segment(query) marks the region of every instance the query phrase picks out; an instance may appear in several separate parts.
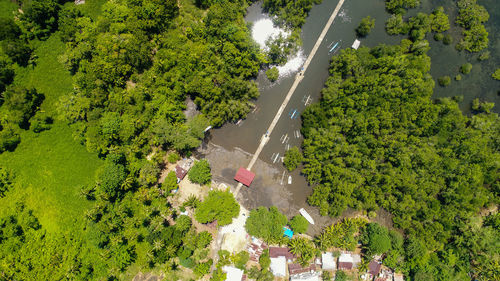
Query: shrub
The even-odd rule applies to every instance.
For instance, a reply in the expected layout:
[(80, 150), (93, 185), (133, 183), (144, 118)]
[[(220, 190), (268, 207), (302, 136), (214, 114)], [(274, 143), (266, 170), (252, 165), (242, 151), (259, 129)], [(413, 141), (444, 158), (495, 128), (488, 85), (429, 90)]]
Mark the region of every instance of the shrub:
[(300, 233), (304, 233), (307, 232), (309, 226), (309, 222), (301, 215), (296, 215), (298, 216), (295, 216), (291, 219), (289, 224), (293, 231)]
[(178, 189), (177, 177), (174, 171), (170, 171), (164, 181), (161, 185), (161, 189), (168, 194), (172, 192), (171, 191)]
[(279, 71), (276, 67), (272, 67), (266, 71), (266, 75), (268, 79), (272, 82), (275, 82), (279, 77)]
[(249, 234), (263, 239), (268, 243), (273, 242), (278, 242), (283, 235), (283, 228), (286, 224), (288, 220), (275, 206), (268, 208), (264, 207), (260, 207), (251, 211), (245, 225), (246, 230)]
[(460, 68), (460, 72), (463, 74), (469, 74), (472, 69), (472, 64), (470, 63), (465, 63), (467, 64), (463, 64)]
[(436, 33), (434, 36), (434, 38), (436, 41), (440, 41), (443, 40), (444, 36), (442, 33)]
[(367, 36), (374, 27), (375, 23), (375, 19), (372, 19), (370, 16), (366, 16), (368, 17), (363, 18), (360, 23), (356, 30), (357, 35), (361, 37)]
[(198, 277), (201, 277), (209, 273), (211, 267), (213, 263), (213, 260), (211, 259), (206, 262), (197, 264), (194, 268), (193, 271)]
[(443, 39), (443, 43), (446, 45), (448, 45), (452, 43), (453, 42), (453, 38), (450, 34), (446, 34)]
[(439, 78), (438, 77), (438, 81), (439, 85), (444, 87), (449, 85), (451, 82), (451, 78), (448, 76), (444, 76)]
[(483, 61), (489, 59), (490, 57), (490, 53), (489, 51), (485, 51), (479, 55), (478, 59), (479, 61)]
[(500, 80), (500, 68), (499, 69), (495, 69), (497, 70), (492, 74), (492, 77), (496, 80)]
[(203, 184), (208, 184), (211, 180), (211, 171), (210, 166), (207, 160), (203, 159), (203, 160), (196, 162), (189, 172), (188, 175), (189, 180), (194, 183)]
[(265, 249), (261, 255), (259, 259), (259, 263), (262, 269), (268, 269), (270, 265), (271, 261), (270, 260), (269, 249)]
[(456, 82), (457, 81), (460, 81), (462, 78), (463, 77), (459, 74), (458, 73), (455, 77)]

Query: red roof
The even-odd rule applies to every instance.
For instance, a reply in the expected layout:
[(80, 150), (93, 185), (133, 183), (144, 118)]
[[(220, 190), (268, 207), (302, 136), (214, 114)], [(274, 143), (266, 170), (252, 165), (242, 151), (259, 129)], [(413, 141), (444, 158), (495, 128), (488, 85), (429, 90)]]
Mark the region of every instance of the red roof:
[(255, 174), (244, 168), (240, 167), (234, 178), (237, 181), (247, 186), (248, 188), (252, 182), (255, 176)]
[(175, 168), (176, 177), (180, 180), (181, 180), (186, 176), (187, 172), (187, 171), (178, 165)]
[(288, 260), (293, 260), (295, 257), (289, 250), (288, 248), (274, 247), (269, 247), (269, 253), (271, 258), (276, 258), (282, 256), (283, 256)]
[(339, 262), (338, 268), (341, 269), (351, 270), (353, 266), (354, 265), (350, 262)]
[(374, 276), (378, 275), (378, 272), (379, 274), (381, 268), (381, 264), (378, 262), (374, 260), (372, 260), (369, 264), (369, 273)]

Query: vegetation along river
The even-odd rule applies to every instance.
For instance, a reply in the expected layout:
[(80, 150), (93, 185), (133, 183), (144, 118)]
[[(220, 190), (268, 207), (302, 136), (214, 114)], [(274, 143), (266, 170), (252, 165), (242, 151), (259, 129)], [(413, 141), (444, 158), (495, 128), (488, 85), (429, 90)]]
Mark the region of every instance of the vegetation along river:
[[(257, 175), (255, 183), (249, 188), (244, 188), (242, 196), (249, 207), (278, 205), (287, 215), (294, 215), (298, 208), (307, 206), (306, 199), (312, 190), (298, 170), (292, 173), (292, 184), (287, 184), (288, 175), (280, 159), (288, 147), (301, 145), (302, 139), (300, 135), (301, 121), (299, 114), (304, 111), (306, 102), (317, 102), (328, 75), (328, 68), (331, 56), (329, 49), (333, 42), (340, 42), (341, 48), (350, 48), (356, 38), (355, 29), (363, 17), (369, 15), (376, 20), (375, 27), (369, 35), (361, 40), (361, 46), (373, 47), (379, 44), (398, 44), (404, 36), (391, 36), (386, 33), (384, 26), (390, 15), (386, 12), (383, 0), (347, 0), (344, 4), (299, 85), (260, 156), (261, 168), (257, 165), (254, 171)], [(227, 124), (221, 128), (212, 130), (207, 142), (221, 148), (204, 152), (211, 162), (215, 173), (227, 182), (234, 182), (232, 178), (237, 168), (248, 165), (248, 159), (234, 156), (242, 151), (249, 154), (254, 153), (267, 129), (293, 82), (295, 73), (280, 78), (274, 83), (269, 82), (262, 70), (256, 81), (259, 86), (260, 96), (255, 102), (255, 110), (239, 123)], [(469, 61), (473, 66), (472, 72), (460, 81), (453, 81), (450, 86), (444, 88), (435, 83), (434, 98), (462, 95), (461, 109), (467, 113), (474, 98), (496, 103), (493, 111), (498, 112), (500, 100), (499, 94), (500, 82), (491, 79), (491, 74), (500, 60), (500, 38), (494, 38), (491, 34), (498, 34), (500, 23), (498, 3), (493, 0), (481, 1), (492, 15), (486, 25), (490, 32), (490, 60), (478, 62), (478, 55), (455, 51), (454, 44), (446, 45), (433, 39), (431, 34), (427, 35), (431, 49), (428, 53), (432, 60), (431, 73), (434, 79), (444, 75), (454, 76), (458, 73), (459, 66)], [(338, 2), (334, 0), (324, 0), (322, 3), (313, 7), (307, 20), (302, 29), (302, 51), (305, 57), (310, 53), (320, 33)], [(450, 16), (450, 20), (455, 40), (460, 32), (459, 28), (453, 25), (456, 9), (453, 3), (440, 0), (423, 0), (420, 8), (409, 11), (408, 15), (413, 15), (420, 11), (430, 13), (433, 7), (442, 5)], [(260, 2), (249, 7), (246, 20), (252, 24), (268, 16), (261, 12)]]

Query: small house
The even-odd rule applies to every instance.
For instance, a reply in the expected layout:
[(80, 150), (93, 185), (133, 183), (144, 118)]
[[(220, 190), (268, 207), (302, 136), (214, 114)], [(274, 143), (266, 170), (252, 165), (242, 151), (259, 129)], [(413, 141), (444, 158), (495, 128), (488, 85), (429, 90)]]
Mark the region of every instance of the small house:
[(294, 255), (290, 252), (288, 248), (276, 247), (269, 247), (269, 254), (271, 258), (285, 257), (286, 261), (291, 262), (295, 259), (295, 255)]
[(281, 257), (274, 257), (276, 258), (271, 257), (270, 259), (271, 261), (270, 265), (270, 269), (274, 276), (279, 277), (285, 277), (287, 272), (287, 261), (285, 257), (283, 256), (279, 256)]
[(321, 280), (319, 274), (315, 272), (307, 272), (309, 273), (304, 273), (293, 275), (290, 276), (290, 281), (319, 281)]
[(223, 266), (222, 269), (226, 274), (226, 281), (242, 281), (243, 279), (243, 270), (236, 268), (232, 266)]
[(322, 253), (322, 269), (325, 270), (335, 270), (336, 268), (336, 264), (335, 259), (332, 253), (330, 252), (325, 252), (327, 253)]
[(353, 259), (352, 255), (349, 253), (342, 253), (339, 257), (338, 264), (338, 268), (340, 269), (347, 270), (351, 270), (353, 267), (354, 262)]
[(239, 182), (248, 187), (249, 187), (255, 177), (255, 174), (248, 170), (242, 167), (240, 167), (235, 176), (234, 179), (235, 180)]
[(356, 50), (359, 48), (361, 41), (357, 39), (356, 38), (352, 45), (352, 48)]
[(381, 263), (377, 261), (373, 260), (371, 261), (370, 262), (368, 268), (368, 273), (373, 277), (378, 275), (381, 269)]

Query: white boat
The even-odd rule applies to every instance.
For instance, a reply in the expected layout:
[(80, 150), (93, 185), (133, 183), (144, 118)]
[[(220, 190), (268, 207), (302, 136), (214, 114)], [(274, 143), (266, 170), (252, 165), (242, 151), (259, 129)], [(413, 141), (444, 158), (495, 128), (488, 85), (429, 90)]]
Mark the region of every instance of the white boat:
[(290, 175), (288, 178), (288, 184), (291, 184), (292, 182), (292, 178)]
[(313, 219), (307, 212), (304, 208), (301, 208), (299, 211), (299, 212), (309, 223), (314, 225), (315, 224)]

